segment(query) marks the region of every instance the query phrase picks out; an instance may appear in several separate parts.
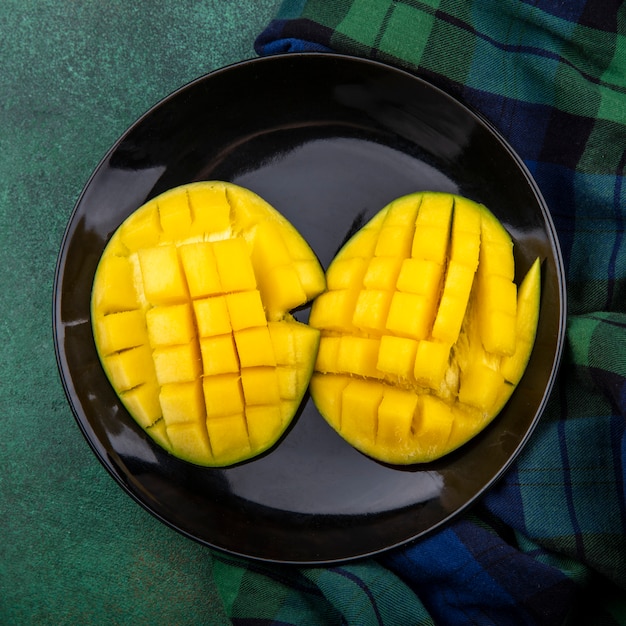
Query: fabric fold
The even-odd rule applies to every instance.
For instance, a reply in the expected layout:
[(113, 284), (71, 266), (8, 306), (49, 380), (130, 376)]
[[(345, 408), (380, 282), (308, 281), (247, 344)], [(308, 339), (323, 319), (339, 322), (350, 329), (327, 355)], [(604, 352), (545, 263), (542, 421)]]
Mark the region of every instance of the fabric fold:
[[(339, 567), (282, 570), (281, 582), (244, 560), (229, 567), (240, 568), (270, 595), (290, 587), (282, 608), (314, 590), (325, 608), (318, 623), (369, 624), (497, 624), (626, 623), (626, 259), (626, 5), (616, 0), (576, 0), (565, 3), (554, 0), (488, 0), (472, 3), (455, 0), (286, 0), (274, 19), (255, 41), (259, 56), (290, 52), (329, 51), (376, 59), (408, 70), (450, 93), (488, 119), (518, 153), (536, 181), (550, 209), (562, 249), (568, 288), (567, 343), (558, 380), (544, 415), (527, 446), (504, 477), (470, 513), (423, 540), (372, 559)], [(232, 578), (216, 576), (223, 594)], [(240, 585), (235, 595), (242, 601), (251, 588)], [(291, 620), (286, 608), (282, 623), (304, 623)], [(297, 580), (307, 582), (298, 592)]]

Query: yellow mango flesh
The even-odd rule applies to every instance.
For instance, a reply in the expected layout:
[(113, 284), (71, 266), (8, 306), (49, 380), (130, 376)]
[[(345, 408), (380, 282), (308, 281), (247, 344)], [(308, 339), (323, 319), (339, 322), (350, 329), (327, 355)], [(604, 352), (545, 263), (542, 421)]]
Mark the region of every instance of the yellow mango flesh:
[(443, 193), (418, 193), (402, 197), (386, 206), (342, 248), (327, 270), (327, 290), (315, 299), (308, 323), (322, 332), (314, 374), (310, 384), (311, 396), (325, 419), (354, 447), (374, 458), (394, 465), (433, 461), (457, 448), (481, 431), (504, 406), (523, 374), (533, 347), (538, 320), (540, 292), (540, 265), (537, 259), (517, 289), (512, 241), (506, 230), (487, 208), (462, 197)]
[(308, 385), (319, 343), (319, 331), (296, 321), (288, 311), (302, 305), (325, 289), (325, 276), (316, 256), (292, 225), (272, 207), (249, 190), (224, 182), (201, 182), (173, 189), (148, 202), (128, 217), (112, 237), (103, 254), (94, 279), (91, 307), (95, 343), (105, 372), (129, 413), (159, 445), (178, 457), (203, 466), (226, 466), (255, 456), (271, 447), (285, 431), (297, 410)]

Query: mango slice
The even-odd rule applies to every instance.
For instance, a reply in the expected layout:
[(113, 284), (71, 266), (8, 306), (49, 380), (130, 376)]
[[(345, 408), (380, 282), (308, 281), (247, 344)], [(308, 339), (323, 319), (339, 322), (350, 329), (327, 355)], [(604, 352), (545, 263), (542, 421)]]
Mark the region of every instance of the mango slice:
[(179, 187), (156, 197), (130, 215), (112, 237), (101, 258), (94, 279), (91, 304), (93, 332), (98, 353), (107, 376), (130, 414), (155, 442), (177, 457), (202, 466), (225, 466), (254, 457), (272, 446), (283, 434), (296, 413), (309, 382), (319, 343), (319, 331), (296, 321), (289, 311), (306, 303), (325, 289), (325, 275), (313, 251), (286, 219), (257, 195), (239, 186), (222, 182), (200, 182)]
[(485, 428), (506, 403), (521, 378), (533, 349), (540, 305), (540, 263), (536, 260), (517, 289), (512, 239), (502, 225), (487, 208), (462, 197), (443, 193), (426, 192), (407, 195), (387, 205), (344, 245), (327, 270), (327, 290), (316, 298), (308, 323), (321, 331), (320, 345), (309, 391), (321, 414), (340, 435), (364, 454), (390, 464), (409, 464), (432, 461), (456, 449)]

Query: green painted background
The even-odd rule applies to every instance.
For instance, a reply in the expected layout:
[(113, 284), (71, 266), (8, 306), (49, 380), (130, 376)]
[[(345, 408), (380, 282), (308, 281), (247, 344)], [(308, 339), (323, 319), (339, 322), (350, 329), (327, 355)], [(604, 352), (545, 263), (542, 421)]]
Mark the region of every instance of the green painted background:
[(255, 55), (252, 42), (278, 9), (279, 0), (167, 0), (159, 2), (116, 0), (1, 0), (0, 5), (0, 585), (0, 624), (227, 624), (213, 583), (208, 551), (164, 526), (127, 497), (100, 465), (80, 433), (65, 398), (57, 372), (52, 339), (52, 293), (55, 264), (63, 232), (77, 198), (95, 166), (126, 128), (155, 103), (186, 82), (214, 69)]

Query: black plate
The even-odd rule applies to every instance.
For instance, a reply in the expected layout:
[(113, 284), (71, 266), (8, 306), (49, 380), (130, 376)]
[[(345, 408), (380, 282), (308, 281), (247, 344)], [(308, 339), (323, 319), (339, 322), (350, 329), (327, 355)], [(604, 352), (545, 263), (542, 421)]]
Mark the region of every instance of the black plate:
[[(87, 184), (69, 221), (58, 260), (54, 309), (55, 344), (62, 381), (79, 426), (101, 462), (129, 495), (167, 525), (206, 545), (258, 559), (296, 563), (325, 563), (370, 555), (424, 536), (466, 508), (505, 471), (527, 440), (541, 414), (554, 379), (563, 343), (565, 303), (562, 262), (552, 221), (534, 182), (511, 149), (485, 121), (443, 92), (405, 72), (375, 62), (331, 54), (301, 54), (250, 60), (209, 74), (174, 92), (138, 120), (109, 151)], [(515, 239), (518, 268), (523, 273), (538, 254), (543, 260), (543, 295), (537, 342), (526, 375), (506, 408), (488, 429), (458, 451), (433, 464), (403, 468), (384, 466), (356, 452), (326, 425), (309, 399), (305, 401), (293, 427), (272, 451), (255, 460), (228, 469), (205, 469), (177, 460), (153, 444), (120, 405), (99, 364), (92, 337), (89, 316), (90, 291), (97, 262), (110, 235), (131, 212), (152, 197), (179, 184), (212, 179), (229, 181), (251, 188), (281, 211), (306, 237), (326, 267), (348, 234), (397, 196), (419, 190), (438, 190), (463, 194), (488, 206), (505, 224)]]

